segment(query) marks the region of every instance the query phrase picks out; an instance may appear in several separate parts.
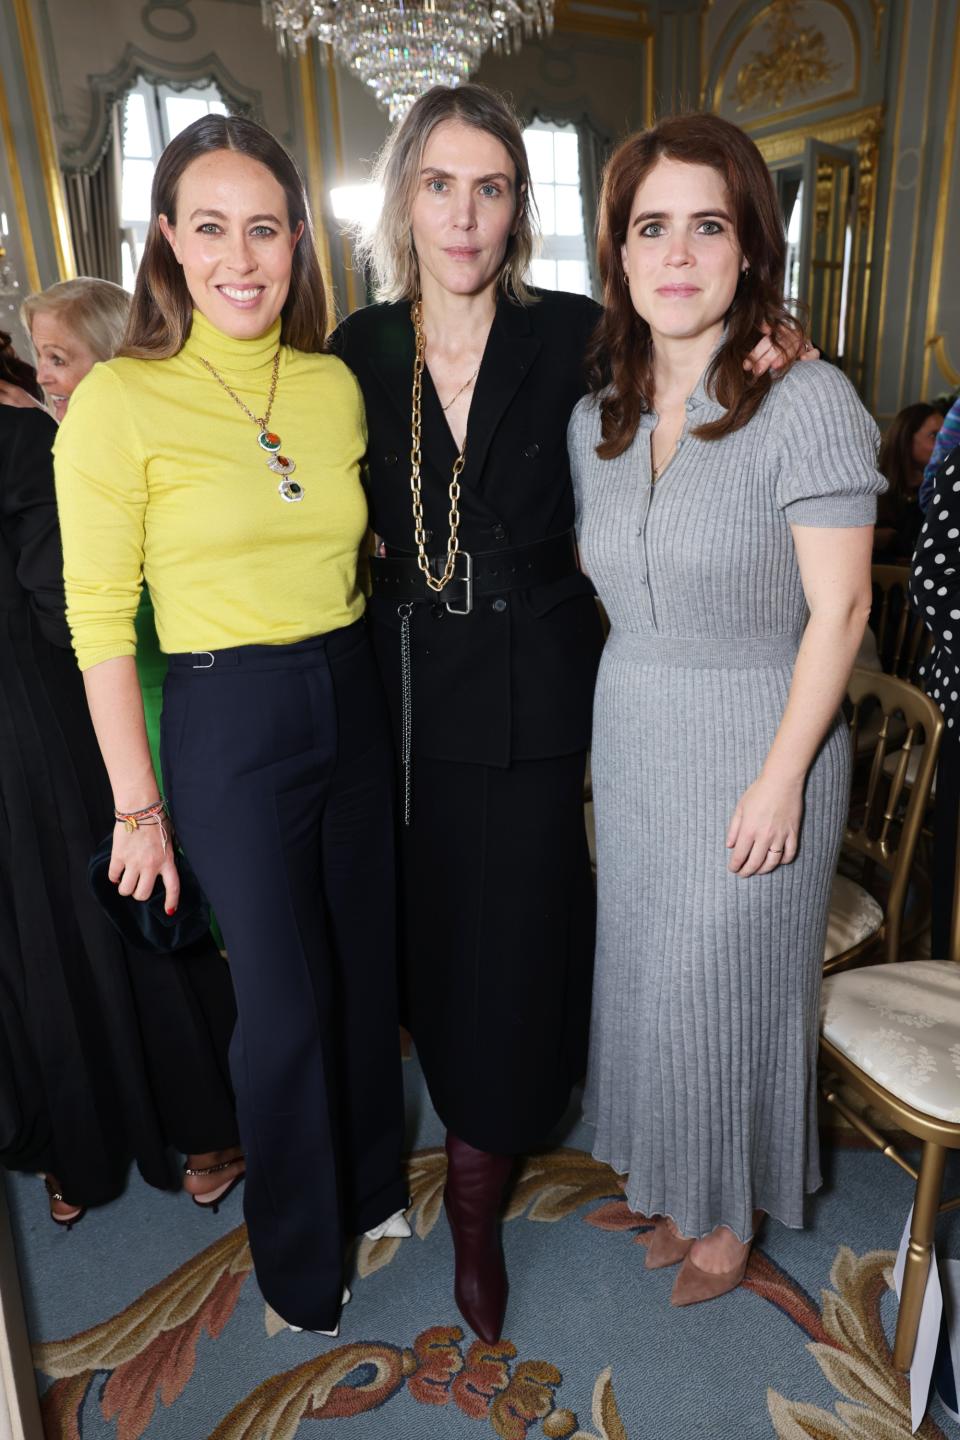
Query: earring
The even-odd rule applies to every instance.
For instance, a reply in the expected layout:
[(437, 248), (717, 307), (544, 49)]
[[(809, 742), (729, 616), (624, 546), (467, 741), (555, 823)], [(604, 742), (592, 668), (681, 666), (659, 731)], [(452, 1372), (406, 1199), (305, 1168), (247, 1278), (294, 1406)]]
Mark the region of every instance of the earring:
[(629, 288), (630, 283), (628, 271), (627, 273), (624, 269), (623, 275), (624, 281), (627, 287)]
[(746, 266), (742, 268), (741, 275), (743, 280), (747, 280), (751, 274), (751, 270), (750, 266)]

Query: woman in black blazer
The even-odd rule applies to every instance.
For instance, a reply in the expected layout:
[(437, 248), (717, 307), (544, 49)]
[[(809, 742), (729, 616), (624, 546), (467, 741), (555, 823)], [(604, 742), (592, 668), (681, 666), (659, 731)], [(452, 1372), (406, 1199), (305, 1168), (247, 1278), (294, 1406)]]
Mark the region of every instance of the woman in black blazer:
[[(457, 1306), (484, 1340), (499, 1338), (508, 1294), (497, 1221), (515, 1156), (541, 1144), (566, 1111), (572, 1086), (585, 1072), (596, 909), (583, 819), (583, 782), (602, 632), (591, 584), (578, 569), (566, 431), (572, 408), (587, 388), (582, 360), (600, 308), (583, 296), (530, 290), (523, 282), (533, 248), (529, 171), (520, 126), (501, 96), (468, 83), (455, 89), (435, 88), (419, 99), (389, 140), (380, 167), (386, 196), (379, 228), (366, 249), (383, 303), (355, 313), (342, 323), (330, 342), (360, 380), (369, 426), (368, 495), (377, 543), (368, 616), (395, 726), (402, 771), (401, 914), (406, 1013), (434, 1104), (448, 1131), (445, 1203), (454, 1238)], [(414, 518), (418, 458), (422, 520)]]

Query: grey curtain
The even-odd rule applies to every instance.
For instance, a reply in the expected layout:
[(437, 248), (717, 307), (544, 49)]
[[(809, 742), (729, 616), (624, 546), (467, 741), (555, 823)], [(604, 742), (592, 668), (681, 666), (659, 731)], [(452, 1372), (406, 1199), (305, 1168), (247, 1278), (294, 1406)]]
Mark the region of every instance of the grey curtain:
[(122, 278), (120, 219), (120, 202), (122, 167), (121, 135), (122, 124), (119, 104), (113, 107), (105, 150), (96, 168), (89, 173), (65, 172), (64, 176), (69, 220), (78, 274), (106, 279), (119, 284)]
[(610, 152), (610, 141), (595, 129), (588, 117), (583, 117), (576, 122), (578, 142), (582, 208), (591, 288), (595, 299), (601, 299), (600, 279), (597, 267), (596, 233), (600, 186), (604, 164)]

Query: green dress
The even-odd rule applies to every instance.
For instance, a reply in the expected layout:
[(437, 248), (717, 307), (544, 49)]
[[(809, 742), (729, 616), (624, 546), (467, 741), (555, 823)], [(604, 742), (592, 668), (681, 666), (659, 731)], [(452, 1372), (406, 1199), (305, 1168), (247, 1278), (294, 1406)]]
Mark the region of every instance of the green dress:
[[(163, 697), (163, 685), (168, 666), (167, 658), (160, 649), (156, 629), (152, 601), (147, 587), (144, 583), (135, 620), (137, 642), (136, 665), (143, 701), (148, 741), (155, 774), (162, 794), (164, 789), (160, 757), (160, 732)], [(211, 930), (218, 948), (223, 949), (223, 939), (215, 918), (211, 914)]]
[(148, 588), (143, 585), (140, 603), (135, 620), (137, 642), (136, 665), (143, 701), (147, 733), (153, 767), (162, 791), (163, 783), (159, 754), (163, 683), (167, 672), (167, 661), (159, 646), (152, 603)]

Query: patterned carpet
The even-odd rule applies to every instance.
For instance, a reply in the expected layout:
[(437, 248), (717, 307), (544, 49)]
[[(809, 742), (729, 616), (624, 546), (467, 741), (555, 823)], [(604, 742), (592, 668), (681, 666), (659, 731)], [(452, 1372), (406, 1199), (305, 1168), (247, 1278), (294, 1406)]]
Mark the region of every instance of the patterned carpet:
[[(680, 1311), (668, 1305), (674, 1271), (648, 1272), (643, 1268), (644, 1219), (627, 1211), (615, 1176), (589, 1157), (589, 1132), (574, 1121), (555, 1149), (526, 1163), (510, 1207), (504, 1238), (512, 1285), (504, 1341), (491, 1347), (465, 1335), (451, 1296), (452, 1248), (441, 1206), (445, 1161), (440, 1130), (413, 1058), (405, 1066), (411, 1144), (412, 1240), (361, 1243), (338, 1340), (293, 1334), (265, 1306), (252, 1275), (237, 1193), (215, 1218), (192, 1207), (187, 1197), (158, 1194), (134, 1179), (120, 1201), (88, 1216), (70, 1235), (56, 1230), (47, 1217), (39, 1180), (11, 1176), (8, 1186), (48, 1440), (411, 1440), (688, 1440), (766, 1440), (906, 1440), (910, 1433), (907, 1385), (891, 1371), (888, 1339), (896, 1311), (888, 1274), (910, 1200), (910, 1182), (897, 1168), (844, 1132), (833, 1135), (826, 1158), (826, 1188), (810, 1205), (810, 1228), (799, 1233), (768, 1222), (742, 1288), (719, 1302)], [(936, 1400), (918, 1435), (927, 1440), (960, 1435)], [(960, 1255), (960, 1217), (942, 1222), (941, 1253)]]

